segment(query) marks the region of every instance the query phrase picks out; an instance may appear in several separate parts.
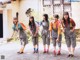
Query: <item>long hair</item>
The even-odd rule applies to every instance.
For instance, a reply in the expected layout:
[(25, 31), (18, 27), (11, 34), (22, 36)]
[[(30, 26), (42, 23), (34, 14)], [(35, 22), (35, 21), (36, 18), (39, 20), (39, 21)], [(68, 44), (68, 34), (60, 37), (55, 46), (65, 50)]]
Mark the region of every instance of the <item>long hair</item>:
[[(43, 16), (45, 17), (45, 21), (48, 22), (49, 22), (48, 19), (48, 14), (44, 14)], [(44, 21), (44, 20), (43, 19), (43, 21)]]
[(29, 19), (33, 19), (32, 20), (32, 22), (29, 20), (29, 27), (33, 28), (32, 27), (32, 26), (35, 27), (35, 23), (34, 18), (32, 15)]
[[(68, 19), (67, 17), (68, 24), (70, 24), (70, 20), (69, 13), (68, 12), (64, 12), (64, 14), (63, 15), (68, 15)], [(64, 16), (63, 16), (63, 20), (64, 26), (66, 24), (66, 20), (65, 20)]]

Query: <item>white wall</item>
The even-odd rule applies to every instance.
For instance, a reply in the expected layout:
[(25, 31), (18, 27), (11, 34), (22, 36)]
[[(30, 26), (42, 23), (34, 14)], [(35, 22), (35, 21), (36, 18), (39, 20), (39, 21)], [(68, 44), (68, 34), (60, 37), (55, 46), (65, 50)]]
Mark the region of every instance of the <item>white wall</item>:
[(32, 8), (33, 9), (33, 13), (32, 14), (35, 18), (35, 20), (39, 20), (39, 16), (41, 15), (41, 6), (40, 8), (41, 4), (40, 6), (41, 1), (40, 3), (41, 0), (21, 0), (20, 3), (19, 16), (19, 20), (25, 23), (28, 23), (29, 18), (26, 16), (25, 12), (26, 12), (28, 8)]
[(71, 3), (72, 7), (72, 18), (75, 20), (76, 24), (76, 28), (80, 28), (80, 2), (73, 2)]
[(17, 1), (15, 2), (10, 3), (12, 4), (6, 4), (8, 5), (4, 8), (0, 8), (0, 10), (3, 10), (3, 39), (9, 38), (12, 34), (13, 30), (12, 31), (13, 22), (13, 18), (16, 17), (16, 12), (20, 11), (19, 10), (19, 2)]
[(3, 38), (7, 38), (9, 36), (8, 33), (9, 29), (8, 31), (8, 26), (7, 15), (7, 10), (5, 9), (3, 9)]

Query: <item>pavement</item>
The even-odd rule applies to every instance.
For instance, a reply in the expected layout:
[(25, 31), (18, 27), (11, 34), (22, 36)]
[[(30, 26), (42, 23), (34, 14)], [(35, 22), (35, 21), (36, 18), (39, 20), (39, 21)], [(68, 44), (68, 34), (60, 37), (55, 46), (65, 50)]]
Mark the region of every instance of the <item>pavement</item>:
[(67, 44), (62, 44), (62, 49), (61, 53), (63, 53), (59, 56), (54, 56), (53, 53), (53, 46), (51, 43), (50, 48), (50, 53), (48, 54), (43, 54), (43, 47), (42, 43), (39, 43), (39, 53), (33, 54), (33, 47), (32, 43), (27, 44), (24, 51), (24, 54), (17, 54), (18, 50), (19, 52), (20, 47), (20, 43), (16, 42), (8, 42), (10, 43), (0, 44), (0, 60), (80, 60), (80, 43), (78, 43), (75, 51), (75, 55), (72, 59), (71, 57), (69, 58), (67, 57), (68, 53), (68, 51), (66, 45)]

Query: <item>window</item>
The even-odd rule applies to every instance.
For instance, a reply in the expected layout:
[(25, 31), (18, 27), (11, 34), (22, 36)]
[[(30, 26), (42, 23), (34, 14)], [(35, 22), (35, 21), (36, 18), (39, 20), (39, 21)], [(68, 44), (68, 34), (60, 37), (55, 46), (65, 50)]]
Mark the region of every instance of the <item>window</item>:
[(59, 0), (54, 0), (54, 4), (60, 4), (62, 2)]
[(64, 11), (71, 11), (71, 6), (69, 5), (64, 5)]
[(64, 3), (69, 3), (71, 1), (69, 0), (64, 0)]
[[(61, 13), (63, 14), (63, 12), (66, 12), (66, 11), (70, 13), (71, 16), (71, 2), (70, 2), (71, 0), (43, 0), (44, 1), (44, 5), (47, 5), (42, 7), (46, 7), (44, 8), (44, 11), (46, 8), (51, 6), (51, 8), (47, 10), (46, 10), (46, 14), (47, 12), (50, 11), (50, 9), (53, 9), (51, 10), (53, 12), (53, 14), (61, 14)], [(48, 6), (49, 4), (50, 6)], [(53, 8), (52, 7), (53, 7)]]
[(43, 0), (43, 6), (47, 6), (51, 5), (51, 0)]
[(59, 13), (61, 8), (60, 5), (55, 5), (54, 8), (54, 13)]
[(52, 14), (58, 14), (60, 12), (61, 8), (61, 0), (53, 0), (53, 11), (54, 13)]

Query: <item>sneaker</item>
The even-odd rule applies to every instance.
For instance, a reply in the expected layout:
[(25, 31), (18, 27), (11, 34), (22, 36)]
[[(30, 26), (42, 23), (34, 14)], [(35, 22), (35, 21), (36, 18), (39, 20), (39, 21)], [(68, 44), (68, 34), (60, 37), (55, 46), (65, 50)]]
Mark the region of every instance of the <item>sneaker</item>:
[(73, 53), (72, 55), (71, 53), (71, 57), (74, 57)]
[(61, 55), (61, 52), (59, 50), (57, 55)]
[(56, 51), (53, 51), (53, 54), (56, 55)]
[(46, 51), (42, 52), (45, 53), (46, 53)]
[(25, 52), (16, 52), (19, 54), (23, 54)]
[(69, 54), (68, 57), (71, 57), (71, 54)]

